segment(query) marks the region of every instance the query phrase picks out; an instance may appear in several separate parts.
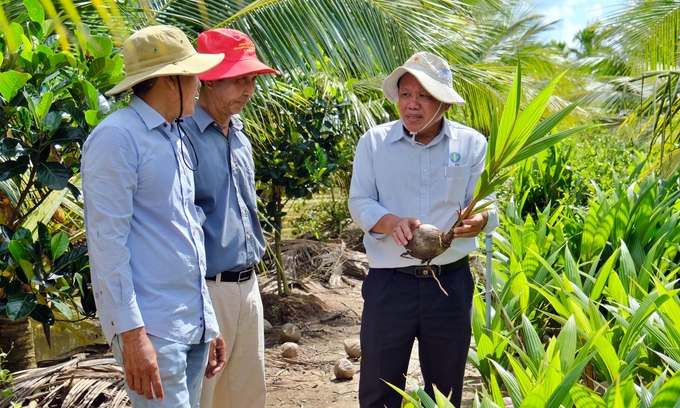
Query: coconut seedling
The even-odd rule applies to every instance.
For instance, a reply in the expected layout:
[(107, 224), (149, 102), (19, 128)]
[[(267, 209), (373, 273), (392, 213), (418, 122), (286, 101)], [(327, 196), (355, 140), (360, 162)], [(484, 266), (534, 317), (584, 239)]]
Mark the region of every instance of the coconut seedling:
[(485, 168), (479, 179), (473, 199), (466, 207), (458, 210), (458, 219), (449, 231), (441, 233), (435, 225), (423, 224), (411, 232), (413, 237), (405, 247), (407, 251), (401, 256), (420, 259), (426, 265), (449, 248), (454, 238), (454, 229), (460, 226), (463, 220), (488, 209), (495, 200), (486, 200), (497, 187), (501, 185), (511, 176), (514, 165), (554, 145), (566, 137), (593, 126), (594, 125), (584, 125), (550, 134), (552, 130), (576, 108), (576, 104), (572, 104), (541, 120), (554, 89), (564, 73), (560, 74), (548, 85), (522, 110), (520, 109), (522, 92), (521, 79), (521, 70), (519, 65), (501, 117), (499, 122), (497, 112), (493, 113), (491, 130), (488, 140)]

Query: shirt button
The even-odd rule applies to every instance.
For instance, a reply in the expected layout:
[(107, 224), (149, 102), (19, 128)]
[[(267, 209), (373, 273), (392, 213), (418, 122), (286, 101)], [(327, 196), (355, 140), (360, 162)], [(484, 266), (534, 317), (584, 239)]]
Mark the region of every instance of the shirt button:
[(198, 319), (202, 321), (203, 320), (202, 317), (198, 317), (200, 318)]
[(199, 327), (201, 328), (204, 326), (201, 324), (199, 324)]

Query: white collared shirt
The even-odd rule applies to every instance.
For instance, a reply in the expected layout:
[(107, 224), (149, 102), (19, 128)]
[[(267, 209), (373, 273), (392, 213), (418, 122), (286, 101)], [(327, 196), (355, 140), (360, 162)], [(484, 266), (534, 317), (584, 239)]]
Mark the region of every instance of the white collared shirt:
[[(355, 154), (352, 180), (350, 189), (349, 208), (353, 219), (365, 233), (364, 242), (369, 263), (372, 268), (393, 268), (420, 264), (420, 260), (401, 257), (406, 248), (396, 244), (390, 235), (369, 232), (381, 218), (390, 213), (400, 217), (417, 218), (423, 224), (433, 224), (443, 232), (449, 230), (457, 219), (457, 211), (466, 207), (473, 197), (478, 180), (484, 168), (487, 143), (485, 137), (476, 130), (446, 119), (442, 131), (427, 146), (419, 143), (412, 144), (410, 137), (404, 133), (402, 122), (398, 120), (371, 128), (359, 141)], [(447, 264), (462, 258), (478, 247), (477, 238), (456, 238), (448, 250), (433, 260), (431, 264)], [(489, 211), (489, 219), (482, 232), (491, 232), (498, 224), (498, 214), (494, 204), (494, 209)], [(493, 195), (485, 200), (495, 199)]]

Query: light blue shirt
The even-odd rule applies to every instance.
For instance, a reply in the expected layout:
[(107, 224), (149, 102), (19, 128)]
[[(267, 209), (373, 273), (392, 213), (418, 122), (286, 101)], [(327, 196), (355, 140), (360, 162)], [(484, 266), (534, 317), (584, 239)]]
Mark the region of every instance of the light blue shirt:
[[(410, 137), (406, 135), (400, 120), (374, 127), (361, 137), (356, 149), (350, 190), (349, 207), (353, 219), (365, 233), (364, 240), (369, 265), (373, 268), (393, 268), (420, 264), (420, 260), (401, 257), (406, 250), (395, 243), (391, 235), (369, 232), (382, 217), (388, 214), (419, 219), (422, 224), (432, 224), (442, 232), (448, 231), (457, 219), (457, 211), (466, 207), (473, 197), (477, 182), (484, 168), (487, 142), (483, 135), (473, 129), (452, 121), (446, 120), (442, 130), (427, 146), (417, 142), (412, 145)], [(476, 249), (478, 245), (476, 238), (455, 238), (447, 251), (432, 260), (432, 264), (441, 265), (456, 261)], [(498, 224), (498, 216), (495, 208), (489, 212), (488, 222), (482, 231), (491, 232)]]
[[(194, 201), (193, 175), (181, 157), (182, 145), (176, 128), (140, 98), (132, 96), (129, 106), (111, 114), (94, 129), (83, 147), (82, 173), (87, 236), (94, 294), (103, 331), (110, 343), (114, 335), (144, 326), (147, 333), (167, 340), (185, 344), (198, 344), (202, 338), (207, 342), (218, 336), (218, 326), (204, 280), (205, 262), (203, 235)], [(185, 151), (185, 158), (191, 164), (191, 155)]]
[(265, 251), (265, 242), (257, 212), (257, 197), (255, 188), (254, 169), (251, 144), (243, 130), (245, 125), (237, 118), (232, 116), (228, 137), (223, 134), (222, 127), (213, 120), (200, 106), (196, 106), (194, 116), (185, 119), (184, 128), (194, 144), (199, 160), (198, 168), (194, 174), (196, 186), (196, 203), (206, 215), (203, 227), (205, 235), (206, 254), (208, 263), (206, 276), (213, 276), (224, 271), (235, 271), (258, 263)]

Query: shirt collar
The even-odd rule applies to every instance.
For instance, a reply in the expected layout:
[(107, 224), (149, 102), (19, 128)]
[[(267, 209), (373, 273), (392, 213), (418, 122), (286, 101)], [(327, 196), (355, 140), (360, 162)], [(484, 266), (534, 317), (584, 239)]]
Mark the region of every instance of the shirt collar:
[[(397, 120), (394, 124), (390, 130), (388, 137), (389, 143), (396, 142), (403, 139), (410, 143), (411, 141), (411, 136), (406, 132), (401, 120)], [(442, 130), (433, 140), (433, 141), (430, 145), (436, 144), (445, 137), (456, 140), (458, 138), (453, 134), (449, 125), (449, 121), (444, 118), (444, 124)]]
[[(214, 123), (216, 123), (212, 117), (201, 107), (197, 104), (195, 108), (194, 114), (192, 116), (198, 127), (201, 132), (204, 132), (206, 128)], [(239, 115), (233, 115), (230, 121), (230, 126), (237, 130), (242, 131), (244, 127), (243, 122), (239, 119)]]
[[(136, 95), (132, 94), (130, 101), (129, 106), (133, 108), (138, 114), (149, 130), (152, 130), (168, 123), (164, 117), (142, 99)], [(172, 129), (174, 129), (175, 123), (170, 123)]]

